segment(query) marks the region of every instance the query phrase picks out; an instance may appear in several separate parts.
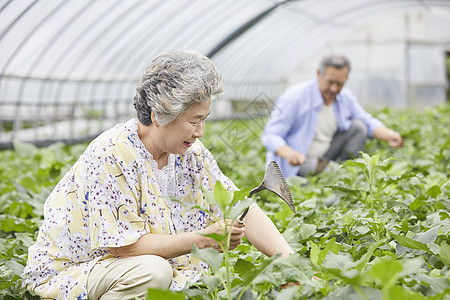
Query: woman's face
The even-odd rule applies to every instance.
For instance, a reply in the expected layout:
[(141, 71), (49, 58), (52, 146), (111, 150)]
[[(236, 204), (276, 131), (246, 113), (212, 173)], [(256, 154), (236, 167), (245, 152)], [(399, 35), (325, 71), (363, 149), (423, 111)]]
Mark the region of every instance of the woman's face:
[(195, 142), (197, 138), (201, 138), (203, 135), (203, 131), (206, 119), (210, 112), (210, 102), (201, 102), (193, 105), (190, 110), (179, 116), (176, 120), (164, 127), (159, 128), (166, 152), (181, 154), (185, 154), (189, 147)]

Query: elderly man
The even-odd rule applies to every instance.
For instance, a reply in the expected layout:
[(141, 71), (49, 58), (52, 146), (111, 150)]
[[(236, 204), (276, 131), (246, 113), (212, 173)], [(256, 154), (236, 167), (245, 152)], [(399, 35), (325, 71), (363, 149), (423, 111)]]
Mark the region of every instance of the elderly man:
[(373, 117), (362, 108), (350, 90), (344, 86), (351, 68), (349, 60), (340, 54), (323, 57), (315, 79), (299, 83), (291, 87), (281, 95), (262, 134), (261, 141), (268, 151), (267, 156), (267, 161), (275, 160), (280, 166), (285, 176), (299, 175), (304, 176), (312, 173), (316, 174), (322, 171), (330, 161), (341, 160), (346, 160), (355, 156), (364, 149), (367, 136), (387, 141), (392, 148), (401, 147), (403, 142), (401, 135), (397, 132), (384, 126), (382, 122)]

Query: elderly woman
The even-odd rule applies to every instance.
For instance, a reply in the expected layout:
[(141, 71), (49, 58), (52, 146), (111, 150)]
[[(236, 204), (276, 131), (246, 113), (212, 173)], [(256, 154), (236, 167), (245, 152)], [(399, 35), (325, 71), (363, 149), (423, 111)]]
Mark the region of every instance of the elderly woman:
[[(208, 58), (194, 51), (176, 50), (156, 56), (137, 86), (134, 102), (138, 120), (133, 119), (108, 130), (92, 141), (84, 153), (57, 185), (45, 203), (45, 218), (35, 244), (30, 247), (24, 282), (25, 287), (47, 299), (131, 299), (145, 296), (147, 288), (182, 290), (187, 281), (196, 281), (206, 270), (208, 265), (190, 255), (192, 247), (221, 249), (216, 241), (200, 234), (221, 233), (224, 221), (215, 222), (213, 216), (220, 216), (217, 206), (207, 205), (202, 190), (212, 190), (217, 180), (229, 190), (237, 189), (230, 179), (223, 175), (213, 157), (200, 141), (212, 99), (217, 98), (223, 91), (221, 76)], [(231, 248), (237, 247), (244, 236), (258, 249), (269, 256), (280, 253), (284, 258), (293, 252), (274, 225), (258, 206), (254, 206), (247, 215), (245, 226), (231, 226)], [(209, 213), (180, 204), (183, 203), (195, 204), (209, 208)]]

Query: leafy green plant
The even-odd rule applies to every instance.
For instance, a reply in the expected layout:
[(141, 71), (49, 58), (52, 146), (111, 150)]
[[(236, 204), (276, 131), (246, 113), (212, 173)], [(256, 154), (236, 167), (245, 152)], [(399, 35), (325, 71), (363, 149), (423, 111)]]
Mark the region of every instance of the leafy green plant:
[[(226, 190), (219, 181), (217, 181), (214, 190), (213, 194), (207, 192), (207, 201), (211, 204), (216, 204), (220, 207), (225, 225), (221, 235), (215, 234), (207, 234), (206, 236), (217, 241), (222, 250), (222, 254), (216, 250), (211, 248), (201, 249), (201, 250), (194, 246), (192, 253), (195, 256), (207, 262), (212, 269), (214, 274), (217, 275), (225, 290), (227, 299), (232, 299), (232, 288), (230, 256), (230, 245), (231, 231), (227, 224), (226, 220), (231, 219), (233, 224), (241, 212), (249, 205), (252, 200), (244, 198), (248, 194), (248, 190), (237, 191), (233, 193)], [(220, 266), (223, 264), (225, 268), (225, 272), (220, 272)]]
[[(450, 154), (450, 107), (445, 104), (421, 112), (385, 110), (373, 113), (387, 125), (402, 133), (404, 146), (394, 150), (379, 140), (370, 140), (362, 156), (318, 176), (304, 178), (294, 177), (288, 178), (296, 209), (295, 215), (277, 196), (263, 192), (253, 197), (281, 231), (296, 253), (285, 259), (268, 259), (246, 241), (227, 254), (228, 268), (226, 266), (224, 253), (213, 253), (211, 261), (214, 266), (208, 274), (181, 292), (158, 291), (159, 298), (176, 299), (221, 299), (225, 298), (260, 299), (450, 299), (450, 193), (449, 176)], [(20, 283), (20, 276), (27, 257), (27, 249), (34, 239), (43, 217), (43, 203), (53, 187), (87, 145), (64, 146), (60, 143), (41, 149), (28, 144), (17, 143), (14, 151), (0, 151), (0, 299), (22, 299), (24, 291)], [(256, 120), (232, 120), (208, 123), (202, 140), (216, 158), (221, 169), (238, 186), (257, 186), (264, 174), (265, 150), (258, 139), (265, 119)], [(207, 199), (225, 204), (222, 208), (230, 217), (239, 214), (231, 211), (234, 195), (216, 196), (212, 192)], [(280, 289), (284, 282), (301, 282), (303, 285)], [(322, 280), (310, 280), (314, 274)], [(32, 294), (26, 293), (27, 300)]]

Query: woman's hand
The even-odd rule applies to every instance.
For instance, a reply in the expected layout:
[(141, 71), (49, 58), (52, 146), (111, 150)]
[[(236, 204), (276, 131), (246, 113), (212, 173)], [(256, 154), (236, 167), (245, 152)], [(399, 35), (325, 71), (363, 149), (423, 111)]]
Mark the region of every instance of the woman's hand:
[[(227, 219), (225, 223), (223, 219), (199, 231), (199, 233), (206, 234), (210, 234), (214, 233), (222, 235), (225, 228), (225, 224), (227, 225), (227, 233), (231, 231), (230, 242), (230, 250), (235, 248), (241, 243), (243, 236), (244, 238), (245, 227), (241, 227), (236, 225), (236, 224), (232, 226), (232, 220)], [(196, 244), (200, 249), (205, 248), (213, 248), (222, 253), (222, 249), (217, 241), (208, 237), (204, 236), (200, 244)]]
[(194, 244), (201, 249), (211, 247), (221, 252), (222, 250), (218, 242), (208, 237), (198, 234), (211, 234), (213, 233), (222, 234), (226, 224), (227, 224), (227, 231), (231, 232), (230, 249), (236, 248), (241, 242), (244, 236), (245, 228), (235, 226), (231, 226), (231, 220), (227, 220), (226, 223), (221, 220), (201, 230), (191, 232), (171, 235), (147, 233), (140, 237), (135, 243), (120, 247), (110, 247), (109, 249), (112, 255), (119, 257), (126, 257), (149, 254), (161, 256), (166, 259), (172, 258), (190, 253)]

